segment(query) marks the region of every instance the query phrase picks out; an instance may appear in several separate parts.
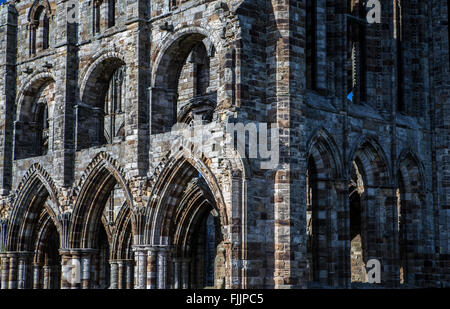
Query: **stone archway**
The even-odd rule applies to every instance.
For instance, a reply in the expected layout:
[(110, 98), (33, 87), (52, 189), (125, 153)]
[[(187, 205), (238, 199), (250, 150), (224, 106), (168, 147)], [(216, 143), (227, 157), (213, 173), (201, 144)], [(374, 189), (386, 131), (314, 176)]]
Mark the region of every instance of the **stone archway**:
[(402, 153), (399, 161), (397, 175), (398, 187), (397, 191), (398, 239), (400, 278), (400, 284), (404, 284), (412, 286), (425, 286), (425, 281), (430, 278), (425, 278), (425, 274), (431, 271), (425, 267), (425, 256), (429, 250), (421, 239), (427, 239), (430, 232), (425, 230), (422, 218), (426, 217), (426, 210), (424, 206), (426, 203), (426, 195), (424, 185), (424, 180), (420, 162), (412, 152)]
[(6, 277), (2, 275), (2, 285), (11, 289), (39, 288), (58, 288), (60, 281), (59, 276), (61, 264), (58, 250), (60, 241), (60, 227), (57, 217), (59, 213), (59, 205), (53, 183), (46, 171), (36, 164), (26, 173), (19, 187), (19, 191), (15, 200), (7, 231), (7, 255), (2, 264), (6, 262), (9, 272)]
[(76, 147), (78, 150), (100, 145), (122, 139), (124, 135), (123, 129), (125, 121), (124, 106), (126, 93), (125, 88), (126, 63), (119, 54), (113, 53), (108, 53), (101, 56), (93, 62), (85, 73), (80, 87), (81, 101), (75, 106), (76, 118)]
[(320, 130), (313, 139), (309, 149), (306, 187), (307, 191), (307, 256), (309, 275), (309, 281), (314, 284), (333, 286), (345, 284), (345, 243), (342, 239), (345, 239), (344, 229), (340, 228), (344, 225), (336, 215), (344, 209), (345, 197), (342, 193), (342, 164), (339, 153), (332, 139), (325, 130)]
[(216, 54), (216, 47), (211, 41), (206, 31), (200, 28), (189, 28), (181, 30), (170, 37), (161, 49), (155, 62), (151, 83), (150, 104), (150, 133), (155, 134), (169, 132), (175, 123), (189, 119), (210, 121), (218, 100), (220, 60)]
[(151, 270), (156, 275), (151, 279), (151, 287), (164, 288), (187, 288), (224, 287), (229, 286), (229, 275), (230, 267), (229, 263), (230, 245), (225, 241), (224, 228), (228, 223), (227, 217), (225, 217), (222, 197), (212, 174), (195, 163), (181, 157), (166, 165), (154, 187), (153, 196), (159, 196), (157, 200), (150, 200), (146, 231), (148, 232), (146, 237), (151, 245), (149, 250)]
[[(117, 257), (120, 253), (113, 251), (117, 247), (116, 240), (123, 233), (131, 233), (131, 229), (124, 222), (122, 208), (132, 208), (131, 195), (121, 169), (116, 161), (104, 153), (99, 153), (86, 169), (86, 173), (81, 179), (82, 183), (78, 193), (72, 216), (72, 223), (70, 228), (69, 249), (64, 252), (66, 259), (70, 259), (81, 266), (81, 273), (88, 274), (79, 281), (72, 284), (72, 288), (118, 288), (117, 281), (126, 282), (125, 278), (117, 278)], [(131, 234), (126, 235), (129, 239)]]
[(52, 119), (55, 101), (54, 103), (55, 90), (54, 92), (55, 83), (54, 78), (49, 73), (40, 73), (35, 76), (26, 84), (24, 88), (19, 91), (19, 98), (17, 102), (17, 112), (14, 131), (14, 159), (20, 159), (44, 155), (52, 149), (52, 140), (53, 136), (51, 135), (53, 123)]
[(381, 263), (381, 285), (393, 285), (395, 275), (393, 271), (394, 264), (396, 232), (393, 228), (395, 215), (395, 190), (391, 180), (390, 170), (384, 152), (377, 142), (370, 138), (362, 138), (356, 149), (352, 154), (349, 174), (350, 178), (349, 189), (349, 204), (348, 211), (350, 240), (349, 247), (351, 282), (357, 284), (368, 282), (366, 265), (369, 260), (375, 259)]

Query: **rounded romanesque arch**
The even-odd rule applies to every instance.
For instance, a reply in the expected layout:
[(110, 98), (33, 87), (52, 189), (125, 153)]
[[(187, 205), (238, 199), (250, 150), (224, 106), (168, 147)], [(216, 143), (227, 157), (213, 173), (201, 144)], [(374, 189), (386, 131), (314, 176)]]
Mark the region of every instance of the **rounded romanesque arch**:
[(52, 149), (52, 142), (51, 128), (53, 125), (52, 119), (55, 106), (55, 80), (51, 74), (46, 72), (42, 72), (35, 75), (25, 83), (18, 93), (15, 127), (14, 130), (14, 158), (19, 159), (47, 154)]
[(125, 113), (126, 81), (126, 63), (121, 55), (115, 52), (108, 52), (98, 56), (88, 68), (82, 76), (80, 90), (80, 97), (81, 101), (75, 106), (77, 124), (76, 133), (76, 145), (77, 149), (82, 149), (105, 144), (109, 144), (116, 140), (123, 140), (124, 136)]
[(154, 62), (153, 70), (151, 78), (150, 109), (151, 113), (150, 122), (151, 134), (169, 132), (175, 123), (196, 120), (211, 121), (218, 102), (220, 83), (220, 79), (221, 61), (220, 52), (216, 52), (220, 43), (214, 36), (212, 32), (199, 27), (187, 27), (178, 30), (168, 36), (158, 49), (158, 54)]

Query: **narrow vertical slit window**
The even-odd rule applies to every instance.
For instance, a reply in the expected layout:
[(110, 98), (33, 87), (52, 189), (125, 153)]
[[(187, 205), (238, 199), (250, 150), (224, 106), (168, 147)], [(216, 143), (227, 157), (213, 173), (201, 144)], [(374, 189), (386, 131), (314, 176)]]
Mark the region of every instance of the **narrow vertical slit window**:
[(317, 79), (317, 0), (307, 0), (306, 3), (306, 51), (305, 49), (306, 57), (306, 84), (308, 89), (316, 89)]
[(115, 24), (115, 0), (108, 0), (108, 27), (113, 27)]
[(366, 76), (366, 28), (365, 11), (362, 3), (354, 0), (348, 0), (347, 28), (347, 94), (351, 95), (353, 103), (359, 104), (360, 102), (365, 100)]
[(405, 112), (404, 91), (404, 69), (403, 71), (404, 60), (402, 40), (403, 38), (403, 30), (402, 13), (401, 4), (400, 0), (396, 0), (395, 5), (395, 35), (397, 50), (397, 112)]

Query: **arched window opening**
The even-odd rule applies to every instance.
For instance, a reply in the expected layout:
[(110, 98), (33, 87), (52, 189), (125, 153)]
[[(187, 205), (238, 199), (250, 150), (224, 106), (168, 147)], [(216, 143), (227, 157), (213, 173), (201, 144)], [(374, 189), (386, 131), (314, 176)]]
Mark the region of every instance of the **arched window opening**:
[(40, 51), (45, 50), (49, 48), (49, 31), (50, 33), (49, 24), (49, 18), (48, 13), (44, 7), (40, 6), (36, 11), (31, 21), (30, 28), (30, 53), (35, 54)]
[(306, 82), (307, 88), (312, 90), (316, 89), (317, 85), (317, 0), (306, 0), (306, 51), (305, 49), (306, 57)]
[[(219, 78), (220, 62), (212, 42), (201, 33), (189, 33), (180, 37), (163, 51), (157, 60), (156, 69), (150, 90), (151, 111), (150, 126), (150, 134), (169, 133), (177, 122), (190, 124), (193, 120), (201, 122), (208, 122), (212, 121), (217, 103), (217, 92), (219, 88)], [(230, 57), (232, 52), (230, 49)]]
[(309, 273), (309, 281), (318, 282), (320, 278), (319, 269), (319, 248), (318, 244), (320, 236), (318, 229), (318, 214), (319, 212), (317, 202), (318, 197), (317, 194), (317, 174), (316, 167), (314, 163), (314, 160), (311, 156), (308, 161), (308, 166), (306, 178), (307, 198), (307, 266)]
[(177, 121), (188, 123), (193, 120), (205, 120), (210, 121), (212, 116), (212, 111), (214, 107), (215, 93), (210, 91), (210, 58), (204, 44), (199, 42), (191, 51), (187, 59), (182, 68), (179, 79), (178, 84)]
[(366, 83), (365, 79), (366, 71), (366, 29), (365, 10), (362, 1), (358, 0), (348, 0), (347, 6), (348, 10), (347, 17), (347, 79), (347, 94), (352, 94), (352, 102), (358, 104), (365, 100), (365, 91)]
[(55, 95), (54, 88), (54, 82), (49, 78), (37, 81), (27, 88), (27, 96), (18, 104), (17, 119), (14, 124), (14, 159), (21, 159), (38, 156), (46, 155), (52, 149), (51, 140), (52, 133), (50, 129), (52, 122), (51, 113)]
[(424, 250), (422, 246), (424, 239), (428, 237), (426, 229), (422, 226), (423, 206), (425, 203), (425, 197), (421, 174), (416, 160), (411, 155), (401, 162), (398, 172), (397, 203), (398, 225), (397, 224), (398, 238), (398, 255), (399, 259), (398, 263), (400, 279), (400, 284), (404, 284), (410, 286), (423, 286), (424, 282), (428, 280), (427, 276), (430, 271), (425, 265)]
[(99, 62), (92, 71), (85, 82), (81, 102), (75, 106), (76, 124), (76, 149), (78, 150), (105, 145), (105, 144), (118, 143), (124, 140), (125, 134), (125, 117), (124, 106), (126, 94), (125, 90), (126, 76), (126, 67), (124, 62), (120, 58), (111, 57)]
[(350, 221), (350, 241), (351, 239), (350, 247), (351, 255), (350, 259), (351, 275), (351, 282), (367, 282), (366, 274), (366, 270), (365, 266), (367, 261), (365, 232), (364, 234), (365, 227), (363, 210), (361, 201), (361, 197), (364, 192), (364, 185), (360, 171), (357, 164), (354, 161), (351, 173), (351, 180), (349, 186)]
[(101, 8), (103, 1), (104, 0), (93, 0), (92, 10), (93, 18), (92, 17), (93, 23), (93, 34), (95, 34), (100, 33), (101, 25)]
[(124, 115), (122, 107), (125, 95), (125, 85), (124, 81), (125, 69), (124, 65), (115, 71), (110, 79), (108, 89), (105, 96), (104, 113), (104, 130), (103, 143), (111, 144), (116, 140), (122, 140), (124, 137)]

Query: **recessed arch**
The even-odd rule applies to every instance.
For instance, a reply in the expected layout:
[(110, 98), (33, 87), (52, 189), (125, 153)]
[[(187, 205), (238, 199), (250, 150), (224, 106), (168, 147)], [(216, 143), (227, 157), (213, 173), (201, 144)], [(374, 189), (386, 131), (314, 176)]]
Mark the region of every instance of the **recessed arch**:
[(39, 73), (26, 82), (23, 87), (19, 90), (18, 95), (16, 114), (16, 120), (14, 126), (14, 159), (20, 159), (30, 157), (45, 155), (51, 148), (52, 135), (50, 127), (52, 126), (52, 117), (55, 106), (55, 81), (53, 77), (50, 73)]
[(10, 216), (7, 239), (7, 246), (10, 251), (31, 250), (29, 243), (29, 238), (35, 226), (38, 215), (41, 210), (45, 209), (47, 214), (51, 217), (55, 226), (59, 229), (59, 224), (57, 219), (60, 209), (57, 193), (53, 182), (47, 172), (36, 163), (26, 173), (18, 187), (18, 192), (14, 200), (12, 212)]
[[(190, 157), (185, 157), (182, 150), (170, 158), (163, 168), (153, 187), (151, 198), (147, 207), (147, 221), (144, 229), (146, 242), (154, 246), (168, 246), (173, 249), (168, 258), (175, 263), (180, 263), (184, 261), (186, 266), (183, 270), (184, 276), (180, 275), (180, 267), (176, 274), (172, 274), (168, 279), (169, 286), (178, 287), (203, 287), (207, 284), (214, 284), (219, 283), (225, 287), (227, 280), (224, 273), (225, 262), (221, 260), (220, 265), (215, 262), (216, 252), (222, 252), (225, 227), (230, 224), (224, 207), (223, 198), (215, 177), (201, 160), (195, 160)], [(211, 276), (212, 265), (216, 265), (222, 279), (214, 281)], [(186, 272), (189, 267), (189, 282), (187, 282)], [(208, 258), (202, 256), (208, 252)], [(215, 219), (208, 220), (211, 216)], [(212, 226), (208, 230), (207, 226)]]
[[(76, 106), (76, 116), (77, 120), (76, 135), (76, 149), (83, 149), (108, 143), (111, 143), (119, 132), (125, 121), (124, 113), (125, 107), (121, 105), (126, 102), (125, 98), (126, 94), (126, 63), (121, 54), (114, 52), (108, 52), (98, 56), (87, 69), (82, 76), (80, 90), (80, 101)], [(110, 104), (110, 101), (119, 101), (121, 104)], [(111, 124), (114, 128), (110, 130), (105, 130)], [(121, 80), (117, 81), (120, 76)], [(119, 94), (120, 98), (116, 99)]]
[(100, 152), (87, 167), (84, 175), (80, 178), (80, 182), (75, 193), (76, 199), (72, 216), (73, 220), (71, 227), (70, 240), (71, 246), (75, 248), (93, 248), (95, 241), (92, 236), (92, 230), (95, 229), (95, 225), (100, 223), (102, 219), (102, 213), (107, 199), (114, 186), (118, 184), (123, 191), (125, 200), (129, 207), (132, 207), (133, 203), (132, 197), (125, 177), (122, 169), (116, 161), (104, 152)]
[(427, 217), (426, 202), (427, 198), (426, 196), (425, 179), (423, 174), (422, 163), (418, 156), (411, 149), (406, 149), (401, 152), (396, 164), (397, 170), (397, 195), (398, 241), (398, 257), (400, 272), (400, 284), (423, 286), (424, 277), (428, 270), (424, 266), (424, 259), (427, 249), (423, 247), (423, 239), (427, 239), (429, 233), (423, 224), (423, 218)]
[(306, 213), (307, 225), (306, 229), (307, 239), (307, 267), (310, 284), (324, 284), (330, 286), (337, 286), (344, 283), (338, 280), (344, 276), (345, 260), (340, 259), (340, 263), (332, 266), (327, 262), (330, 260), (336, 260), (342, 255), (346, 244), (341, 240), (345, 238), (345, 224), (337, 214), (344, 211), (344, 197), (342, 187), (342, 179), (343, 169), (340, 153), (337, 149), (333, 137), (323, 128), (316, 131), (308, 144), (306, 180)]
[[(158, 49), (158, 53), (154, 62), (151, 79), (150, 108), (151, 115), (150, 122), (151, 134), (165, 133), (170, 131), (173, 125), (183, 117), (179, 115), (183, 106), (191, 107), (193, 103), (214, 101), (217, 106), (218, 90), (220, 86), (216, 78), (214, 84), (210, 84), (212, 74), (219, 74), (221, 67), (220, 53), (211, 52), (218, 49), (217, 41), (209, 31), (200, 27), (187, 27), (175, 31), (166, 38)], [(203, 110), (194, 104), (193, 109), (195, 116), (202, 120), (211, 120), (211, 109)], [(220, 61), (212, 61), (216, 56)]]
[(348, 249), (351, 257), (349, 265), (352, 284), (367, 283), (368, 278), (365, 266), (370, 259), (377, 259), (382, 264), (381, 275), (381, 283), (388, 285), (395, 284), (395, 253), (396, 243), (395, 217), (396, 213), (395, 206), (395, 190), (389, 162), (383, 149), (374, 137), (362, 136), (357, 141), (349, 154), (348, 173), (350, 182), (349, 187), (349, 219), (350, 245)]

